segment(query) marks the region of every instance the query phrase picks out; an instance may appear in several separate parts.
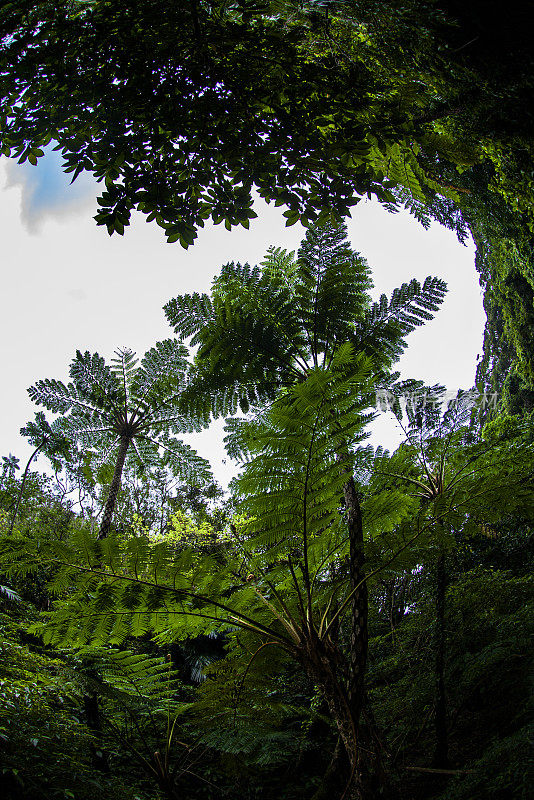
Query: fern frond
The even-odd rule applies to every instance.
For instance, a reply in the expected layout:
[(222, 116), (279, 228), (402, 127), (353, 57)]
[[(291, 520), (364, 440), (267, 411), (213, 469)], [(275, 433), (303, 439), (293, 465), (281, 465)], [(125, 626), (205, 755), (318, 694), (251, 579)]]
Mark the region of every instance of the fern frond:
[[(207, 325), (211, 322), (213, 314), (212, 303), (210, 297), (206, 294), (193, 293), (179, 296), (169, 301), (164, 307), (164, 311), (168, 321), (180, 339), (188, 339), (196, 334), (198, 330)], [(197, 344), (193, 340), (192, 345)]]
[(32, 402), (43, 405), (54, 413), (66, 413), (73, 409), (88, 420), (103, 417), (107, 422), (112, 422), (112, 414), (102, 410), (100, 402), (92, 402), (81, 395), (73, 384), (66, 385), (61, 381), (53, 379), (45, 379), (39, 381), (27, 390)]
[(69, 386), (75, 388), (78, 398), (90, 401), (100, 408), (107, 406), (118, 412), (122, 409), (125, 396), (123, 390), (122, 382), (110, 367), (106, 365), (104, 359), (97, 353), (92, 354), (87, 350), (84, 354), (77, 350), (76, 355), (71, 364), (69, 371), (72, 382)]
[(161, 657), (157, 657), (136, 653), (129, 650), (118, 650), (114, 648), (92, 647), (82, 647), (77, 652), (78, 657), (97, 664), (100, 676), (99, 685), (101, 691), (103, 683), (120, 693), (121, 699), (146, 700), (150, 701), (153, 709), (157, 711), (157, 704), (164, 701), (170, 702), (182, 684), (176, 671), (172, 669), (169, 661)]
[(169, 396), (175, 396), (177, 391), (182, 389), (185, 384), (185, 374), (188, 367), (188, 351), (186, 347), (174, 339), (168, 339), (158, 343), (145, 353), (138, 368), (131, 374), (131, 388), (135, 401), (135, 405), (141, 414), (146, 414), (149, 409), (153, 411), (158, 408), (172, 405), (169, 401)]
[(135, 368), (138, 362), (133, 351), (128, 348), (123, 348), (115, 351), (115, 358), (111, 358), (111, 371), (117, 378), (120, 383), (122, 391), (125, 412), (128, 413), (130, 404), (129, 397), (131, 390), (131, 385), (135, 372)]
[(435, 277), (427, 277), (422, 285), (415, 279), (395, 289), (389, 301), (385, 295), (372, 305), (366, 315), (365, 321), (357, 327), (355, 339), (359, 346), (367, 352), (381, 355), (382, 361), (386, 366), (398, 359), (405, 346), (404, 337), (417, 327), (432, 319), (435, 313), (443, 301), (447, 288), (445, 282)]

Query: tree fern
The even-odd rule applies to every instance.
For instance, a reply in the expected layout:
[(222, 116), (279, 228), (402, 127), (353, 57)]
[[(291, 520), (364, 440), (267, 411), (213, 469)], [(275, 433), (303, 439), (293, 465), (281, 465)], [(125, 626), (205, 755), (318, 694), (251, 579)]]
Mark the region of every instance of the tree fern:
[[(112, 536), (94, 543), (88, 536), (41, 553), (6, 548), (13, 572), (27, 569), (28, 562), (49, 559), (56, 569), (53, 587), (61, 598), (41, 629), (48, 641), (58, 643), (119, 644), (128, 637), (152, 633), (160, 643), (215, 630), (242, 630), (254, 645), (251, 658), (264, 647), (276, 647), (297, 664), (323, 692), (354, 769), (361, 755), (356, 734), (363, 701), (366, 655), (367, 583), (397, 555), (389, 553), (381, 566), (376, 542), (400, 529), (413, 508), (400, 490), (394, 498), (357, 483), (369, 451), (357, 449), (363, 441), (378, 378), (383, 378), (404, 346), (403, 336), (434, 313), (445, 286), (432, 278), (422, 287), (412, 281), (373, 308), (368, 295), (369, 273), (364, 261), (347, 247), (344, 227), (323, 226), (311, 229), (294, 263), (281, 251), (273, 251), (261, 268), (228, 264), (214, 283), (210, 298), (179, 299), (166, 308), (178, 331), (188, 330), (198, 346), (194, 375), (179, 398), (179, 411), (203, 414), (254, 406), (249, 419), (229, 423), (228, 444), (245, 459), (243, 472), (236, 485), (242, 520), (209, 554), (140, 537), (125, 543)], [(128, 385), (136, 365), (119, 356), (117, 391)], [(343, 649), (334, 634), (344, 616), (350, 619), (350, 647)], [(199, 302), (204, 310), (194, 329), (185, 318)], [(365, 548), (369, 542), (375, 562), (365, 569)], [(365, 542), (366, 515), (372, 540)], [(400, 548), (409, 547), (409, 538), (401, 536)]]
[[(54, 608), (34, 630), (56, 645), (118, 645), (128, 637), (150, 633), (161, 643), (217, 630), (244, 630), (253, 647), (275, 646), (303, 668), (313, 682), (321, 686), (329, 702), (334, 719), (345, 732), (342, 708), (346, 701), (344, 682), (349, 666), (347, 655), (330, 637), (335, 618), (348, 613), (352, 588), (346, 579), (330, 580), (331, 568), (343, 562), (347, 548), (347, 531), (340, 502), (347, 476), (340, 466), (336, 438), (344, 442), (351, 463), (357, 461), (357, 446), (364, 436), (368, 398), (365, 387), (372, 385), (373, 367), (370, 358), (356, 355), (347, 343), (334, 356), (329, 369), (317, 367), (299, 384), (285, 392), (251, 424), (244, 422), (239, 436), (250, 457), (236, 485), (243, 520), (230, 536), (215, 545), (211, 554), (140, 537), (123, 541), (112, 535), (99, 542), (81, 530), (70, 543), (52, 542), (46, 550), (18, 539), (3, 544), (3, 564), (9, 562), (8, 573), (21, 574), (44, 563), (54, 565), (56, 571), (50, 588), (59, 596)], [(331, 653), (323, 664), (321, 652)], [(389, 512), (382, 507), (382, 518)]]
[[(211, 412), (225, 408), (216, 398), (225, 392), (226, 413), (233, 413), (238, 404), (245, 413), (250, 409), (264, 413), (265, 405), (277, 399), (277, 414), (282, 415), (284, 391), (292, 398), (279, 422), (288, 433), (292, 422), (307, 419), (297, 388), (330, 380), (334, 358), (338, 359), (338, 376), (343, 347), (347, 347), (346, 375), (351, 374), (350, 358), (367, 359), (366, 378), (349, 390), (364, 409), (371, 384), (392, 382), (390, 370), (404, 349), (406, 334), (432, 317), (444, 298), (445, 284), (437, 278), (428, 278), (422, 286), (415, 280), (396, 289), (389, 301), (384, 295), (377, 304), (371, 304), (369, 270), (364, 260), (347, 245), (345, 226), (326, 224), (311, 226), (292, 266), (285, 251), (271, 250), (260, 268), (230, 264), (224, 267), (212, 287), (211, 318), (198, 324), (193, 339), (199, 346), (191, 390), (211, 399)], [(350, 590), (341, 607), (351, 609), (351, 653), (348, 668), (348, 699), (339, 698), (333, 685), (326, 692), (351, 711), (340, 729), (354, 771), (358, 757), (355, 733), (363, 704), (367, 643), (367, 583), (360, 486), (355, 485), (356, 465), (350, 444), (353, 433), (351, 418), (344, 416), (342, 397), (334, 392), (332, 405), (320, 424), (328, 444), (319, 446), (320, 436), (308, 453), (297, 450), (298, 431), (280, 441), (274, 429), (251, 427), (250, 453), (255, 436), (271, 460), (258, 471), (255, 457), (246, 465), (243, 480), (244, 503), (254, 507), (254, 522), (264, 526), (256, 534), (256, 545), (276, 561), (280, 546), (295, 548), (287, 567), (292, 577), (297, 567), (307, 587), (304, 596), (294, 588), (303, 613), (310, 613), (312, 543), (332, 528), (332, 496), (343, 497), (346, 512)], [(397, 153), (389, 152), (387, 169), (404, 168), (403, 182), (416, 194), (422, 192), (414, 171)], [(244, 455), (248, 447), (243, 435), (248, 426), (231, 422), (228, 444), (233, 455)], [(183, 302), (177, 299), (166, 306), (167, 319), (179, 330), (181, 323), (174, 310)], [(384, 499), (381, 513), (376, 509), (376, 525), (394, 507)], [(290, 490), (283, 465), (291, 465), (293, 485)], [(296, 545), (301, 537), (306, 542), (303, 548)], [(308, 428), (315, 431), (314, 422), (307, 420)], [(345, 713), (337, 708), (338, 721)], [(292, 622), (286, 630), (295, 630)]]
[(179, 408), (181, 395), (187, 383), (187, 350), (174, 339), (156, 344), (139, 362), (131, 350), (118, 349), (109, 366), (99, 354), (77, 352), (70, 368), (71, 383), (47, 379), (39, 381), (29, 389), (30, 398), (60, 416), (51, 427), (52, 438), (76, 442), (84, 449), (86, 462), (100, 481), (110, 485), (99, 534), (102, 538), (108, 533), (125, 462), (132, 468), (145, 472), (155, 465), (164, 465), (174, 474), (197, 481), (206, 481), (209, 476), (209, 465), (174, 435), (197, 429), (199, 422)]
[(389, 368), (405, 347), (404, 337), (416, 327), (431, 319), (444, 297), (446, 285), (437, 278), (428, 278), (421, 286), (415, 279), (395, 290), (390, 300), (383, 296), (379, 303), (373, 304), (368, 293), (371, 286), (370, 271), (365, 261), (347, 243), (345, 226), (310, 226), (295, 260), (284, 250), (271, 248), (260, 267), (228, 263), (213, 282), (211, 295), (184, 295), (171, 300), (165, 307), (166, 316), (178, 335), (198, 346), (195, 377), (185, 396), (198, 413), (200, 406), (209, 415), (206, 403), (199, 402), (198, 397), (211, 398), (212, 413), (233, 413), (239, 403), (245, 409), (273, 398), (275, 390), (301, 380), (314, 365), (328, 364), (334, 351), (344, 342), (351, 342), (355, 350), (372, 355), (376, 371)]

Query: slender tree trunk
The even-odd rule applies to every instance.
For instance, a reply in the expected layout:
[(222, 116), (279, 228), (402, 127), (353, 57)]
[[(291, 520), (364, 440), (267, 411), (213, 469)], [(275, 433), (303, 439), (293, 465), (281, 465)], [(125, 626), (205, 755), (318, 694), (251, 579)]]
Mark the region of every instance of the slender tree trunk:
[[(330, 638), (334, 646), (338, 648), (341, 629), (341, 620), (339, 614), (335, 620), (334, 624), (330, 633)], [(338, 578), (338, 567), (336, 564), (332, 564), (330, 570), (330, 579), (331, 585), (335, 585)], [(339, 599), (335, 599), (331, 607), (331, 614), (333, 618), (337, 614), (340, 604)]]
[(368, 639), (368, 595), (367, 584), (365, 579), (363, 529), (361, 509), (354, 480), (352, 475), (344, 487), (344, 495), (349, 537), (349, 563), (350, 591), (354, 592), (351, 602), (351, 615), (348, 698), (354, 724), (357, 729), (364, 702), (365, 690), (365, 671), (367, 663)]
[[(109, 772), (109, 763), (107, 755), (103, 748), (102, 741), (102, 728), (98, 697), (97, 692), (93, 691), (84, 695), (84, 709), (88, 727), (94, 738), (94, 742), (91, 746), (93, 765), (102, 772)], [(107, 537), (109, 531), (117, 497), (121, 483), (122, 472), (130, 440), (127, 436), (121, 437), (121, 439), (112, 481), (104, 510), (103, 518), (97, 539), (101, 540)]]
[(112, 481), (104, 510), (102, 521), (98, 535), (99, 540), (106, 538), (109, 532), (112, 518), (114, 511), (117, 497), (121, 484), (122, 473), (128, 448), (131, 440), (128, 436), (122, 436), (120, 442), (119, 450)]
[(95, 768), (104, 773), (109, 773), (110, 770), (107, 756), (102, 747), (102, 728), (98, 697), (95, 691), (84, 694), (84, 708), (87, 726), (93, 737), (93, 742), (91, 746), (92, 763)]
[(342, 441), (338, 453), (338, 459), (343, 470), (348, 476), (343, 488), (349, 543), (349, 590), (352, 595), (350, 606), (350, 636), (349, 669), (347, 685), (347, 701), (350, 720), (353, 732), (352, 740), (347, 739), (340, 728), (340, 733), (346, 748), (351, 740), (352, 752), (347, 751), (353, 774), (355, 797), (363, 797), (365, 793), (364, 786), (367, 782), (364, 773), (368, 772), (368, 765), (358, 745), (358, 729), (365, 698), (365, 672), (367, 663), (368, 643), (368, 592), (364, 567), (365, 561), (362, 512), (353, 475), (348, 463), (349, 459), (347, 443)]
[(449, 768), (448, 749), (447, 716), (447, 704), (444, 675), (446, 638), (445, 621), (446, 583), (447, 583), (445, 554), (442, 550), (438, 558), (436, 570), (436, 607), (435, 630), (435, 746), (432, 764), (433, 768), (445, 769)]
[(9, 535), (12, 534), (19, 507), (21, 502), (30, 466), (37, 453), (42, 449), (48, 440), (46, 437), (42, 441), (34, 451), (30, 457), (27, 463), (22, 479), (20, 488), (10, 524)]

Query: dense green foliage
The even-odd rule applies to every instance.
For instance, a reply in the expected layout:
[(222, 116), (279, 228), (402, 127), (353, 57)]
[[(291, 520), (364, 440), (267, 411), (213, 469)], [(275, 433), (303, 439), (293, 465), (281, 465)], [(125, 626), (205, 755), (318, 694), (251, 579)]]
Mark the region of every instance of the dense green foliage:
[[(0, 788), (7, 799), (116, 797), (131, 800), (226, 798), (419, 798), (525, 800), (533, 781), (529, 769), (534, 445), (529, 421), (534, 407), (534, 311), (533, 55), (523, 2), (511, 0), (503, 7), (479, 0), (183, 0), (18, 0), (0, 8), (0, 137), (2, 154), (35, 164), (54, 145), (74, 180), (85, 169), (104, 184), (95, 220), (111, 233), (123, 234), (135, 210), (162, 227), (168, 240), (189, 247), (206, 220), (249, 228), (254, 193), (285, 208), (287, 223), (312, 224), (297, 255), (272, 248), (261, 265), (224, 265), (209, 294), (178, 295), (164, 307), (176, 334), (197, 348), (193, 362), (176, 339), (157, 344), (139, 363), (125, 349), (109, 367), (98, 354), (76, 353), (68, 383), (38, 380), (29, 393), (57, 417), (51, 422), (40, 412), (22, 431), (52, 465), (54, 477), (38, 476), (11, 454), (3, 457), (0, 485)], [(506, 417), (476, 406), (466, 394), (444, 409), (442, 388), (399, 382), (393, 370), (409, 333), (437, 312), (446, 288), (438, 278), (406, 282), (389, 297), (370, 302), (370, 269), (347, 245), (339, 221), (364, 196), (375, 196), (390, 212), (406, 206), (425, 226), (433, 219), (475, 240), (488, 320), (477, 378), (478, 391), (499, 391)], [(243, 468), (224, 503), (201, 460), (175, 437), (227, 414), (227, 450)], [(363, 446), (377, 393), (389, 398), (407, 439), (393, 454)]]
[[(283, 647), (258, 650), (262, 641), (283, 642), (291, 638), (291, 624), (298, 612), (298, 597), (283, 553), (297, 554), (302, 531), (292, 527), (292, 538), (280, 541), (276, 534), (290, 516), (292, 492), (297, 504), (301, 495), (292, 464), (299, 461), (298, 448), (285, 453), (286, 477), (271, 474), (273, 456), (263, 445), (284, 453), (268, 434), (273, 419), (253, 436), (256, 456), (244, 473), (243, 497), (257, 516), (239, 519), (224, 535), (181, 522), (182, 536), (163, 541), (144, 536), (128, 539), (112, 535), (101, 544), (74, 518), (59, 541), (52, 518), (48, 536), (42, 522), (37, 534), (4, 541), (6, 580), (28, 599), (25, 606), (7, 596), (3, 602), (4, 647), (10, 648), (1, 684), (8, 717), (2, 724), (4, 781), (9, 797), (92, 797), (112, 790), (119, 796), (153, 797), (159, 784), (154, 752), (165, 753), (169, 708), (177, 740), (169, 743), (169, 763), (177, 767), (175, 787), (193, 797), (232, 796), (232, 783), (246, 796), (311, 797), (327, 767), (336, 739), (320, 694)], [(440, 540), (428, 525), (412, 542), (418, 500), (405, 495), (391, 471), (403, 468), (407, 481), (419, 480), (408, 450), (388, 457), (379, 453), (366, 507), (372, 538), (368, 539), (370, 564), (381, 568), (370, 581), (370, 652), (368, 686), (382, 747), (389, 753), (391, 775), (408, 797), (441, 795), (445, 798), (528, 797), (529, 637), (532, 614), (532, 536), (527, 503), (533, 491), (503, 485), (503, 478), (525, 482), (525, 476), (509, 470), (507, 463), (523, 464), (531, 474), (520, 436), (511, 453), (502, 442), (478, 443), (458, 432), (448, 447), (448, 470), (472, 464), (475, 449), (482, 461), (475, 476), (469, 468), (448, 512), (455, 529)], [(434, 677), (435, 561), (438, 546), (446, 546), (448, 579), (446, 599), (448, 736), (451, 768), (468, 770), (449, 779), (411, 769), (429, 767), (433, 746)], [(342, 518), (328, 520), (311, 508), (310, 564), (316, 578), (312, 603), (320, 617), (333, 591), (346, 592)], [(83, 692), (88, 688), (80, 659), (89, 655), (99, 668), (95, 682), (102, 705), (105, 746), (110, 754), (113, 774), (100, 776), (91, 769), (90, 736), (84, 727)], [(53, 604), (42, 621), (35, 616), (35, 578), (52, 578)], [(261, 515), (272, 521), (265, 489), (277, 485), (276, 503), (279, 516), (276, 531), (265, 530)], [(208, 678), (195, 690), (186, 664), (198, 657)], [(170, 654), (186, 683), (176, 684), (156, 654)], [(212, 634), (226, 629), (221, 645), (207, 649), (199, 635)], [(404, 496), (404, 520), (396, 524), (388, 499), (397, 507)], [(338, 632), (343, 653), (349, 632), (343, 621)], [(182, 771), (191, 768), (212, 786)], [(247, 488), (252, 485), (261, 490), (256, 501)], [(41, 632), (50, 643), (44, 648), (35, 634)], [(293, 408), (288, 433), (297, 425)], [(428, 441), (426, 455), (430, 460), (433, 443)], [(93, 574), (79, 571), (92, 564)], [(317, 574), (322, 555), (328, 558)], [(61, 643), (68, 651), (51, 650)], [(425, 507), (424, 520), (434, 518)]]
[(437, 65), (427, 55), (427, 41), (443, 24), (429, 4), (404, 10), (388, 4), (394, 26), (386, 54), (379, 47), (386, 20), (372, 2), (359, 8), (347, 2), (341, 15), (327, 15), (320, 4), (221, 2), (162, 3), (158, 0), (74, 2), (42, 2), (5, 3), (2, 12), (3, 47), (1, 57), (3, 152), (34, 163), (52, 139), (62, 151), (66, 169), (76, 175), (87, 169), (106, 182), (96, 220), (111, 232), (123, 233), (135, 208), (164, 227), (168, 239), (189, 246), (206, 219), (248, 227), (252, 212), (252, 187), (268, 199), (287, 206), (288, 223), (315, 218), (320, 211), (334, 211), (343, 217), (360, 196), (371, 192), (389, 205), (412, 198), (417, 205), (437, 196), (456, 198), (455, 190), (441, 177), (438, 154), (452, 159), (452, 163), (472, 163), (474, 156), (419, 119), (444, 102), (454, 104), (459, 88), (444, 84), (440, 42)]
[(277, 390), (303, 380), (313, 368), (329, 368), (338, 347), (350, 342), (354, 351), (370, 358), (376, 386), (386, 380), (386, 373), (400, 356), (406, 344), (403, 337), (432, 317), (444, 298), (447, 286), (438, 278), (428, 277), (422, 286), (415, 279), (397, 288), (389, 299), (384, 295), (373, 304), (369, 293), (372, 283), (369, 269), (364, 259), (348, 247), (346, 226), (326, 224), (310, 228), (297, 255), (272, 247), (261, 265), (256, 267), (232, 263), (225, 265), (213, 283), (211, 295), (181, 295), (166, 303), (165, 312), (177, 335), (198, 347), (192, 379), (183, 396), (197, 398), (196, 410), (199, 414), (198, 399), (214, 415), (234, 413), (238, 405), (244, 411), (274, 397)]
[[(437, 278), (410, 282), (372, 304), (369, 267), (346, 243), (344, 226), (312, 225), (297, 255), (272, 248), (261, 266), (226, 264), (207, 295), (177, 296), (165, 309), (177, 332), (198, 347), (193, 361), (185, 361), (186, 348), (174, 340), (155, 347), (138, 366), (127, 352), (110, 368), (97, 355), (78, 355), (71, 369), (71, 384), (41, 380), (29, 391), (61, 416), (50, 424), (41, 413), (24, 430), (33, 442), (41, 442), (56, 471), (53, 479), (22, 470), (15, 455), (5, 456), (0, 484), (0, 625), (2, 629), (0, 744), (2, 788), (8, 800), (47, 798), (246, 798), (437, 798), (455, 800), (489, 797), (526, 800), (531, 782), (529, 767), (534, 445), (528, 423), (518, 417), (499, 417), (481, 429), (470, 392), (445, 405), (443, 388), (398, 381), (392, 370), (411, 332), (437, 312), (446, 288)], [(166, 448), (152, 451), (152, 469), (126, 469), (105, 536), (96, 528), (97, 498), (118, 473), (93, 475), (74, 443), (92, 444), (96, 460), (106, 461), (105, 434), (111, 446), (132, 413), (146, 422), (137, 432), (142, 437), (154, 420), (176, 427), (206, 424), (213, 415), (233, 413), (227, 421), (227, 451), (242, 464), (227, 502), (212, 484), (180, 485), (168, 474)], [(389, 402), (405, 433), (405, 441), (393, 454), (364, 444), (377, 392)]]

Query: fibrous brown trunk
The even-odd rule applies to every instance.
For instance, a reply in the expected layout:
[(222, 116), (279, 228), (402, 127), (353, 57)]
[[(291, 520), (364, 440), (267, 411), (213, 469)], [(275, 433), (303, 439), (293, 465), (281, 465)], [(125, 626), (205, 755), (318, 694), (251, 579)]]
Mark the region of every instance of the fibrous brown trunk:
[(357, 747), (356, 730), (351, 712), (348, 693), (339, 676), (337, 666), (340, 660), (340, 654), (335, 646), (316, 637), (310, 631), (310, 637), (305, 648), (300, 652), (300, 658), (306, 671), (311, 679), (319, 688), (327, 704), (331, 717), (335, 723), (347, 754), (351, 767), (355, 768)]
[(363, 527), (361, 509), (354, 480), (346, 464), (347, 458), (340, 455), (339, 460), (348, 477), (344, 486), (344, 495), (349, 538), (350, 608), (350, 647), (348, 673), (342, 669), (343, 659), (335, 641), (336, 630), (333, 628), (334, 640), (330, 637), (323, 639), (317, 636), (313, 626), (308, 629), (306, 639), (302, 643), (297, 656), (311, 679), (320, 689), (328, 706), (331, 717), (335, 723), (348, 758), (350, 769), (350, 780), (342, 794), (345, 800), (362, 800), (370, 796), (367, 790), (368, 782), (367, 778), (368, 766), (360, 751), (358, 736), (358, 727), (365, 699), (365, 671), (367, 660), (367, 632), (368, 598), (364, 569)]
[(109, 532), (118, 494), (121, 484), (122, 473), (128, 448), (130, 443), (130, 438), (126, 436), (121, 437), (119, 449), (113, 477), (104, 510), (102, 521), (98, 535), (99, 540), (106, 538)]

